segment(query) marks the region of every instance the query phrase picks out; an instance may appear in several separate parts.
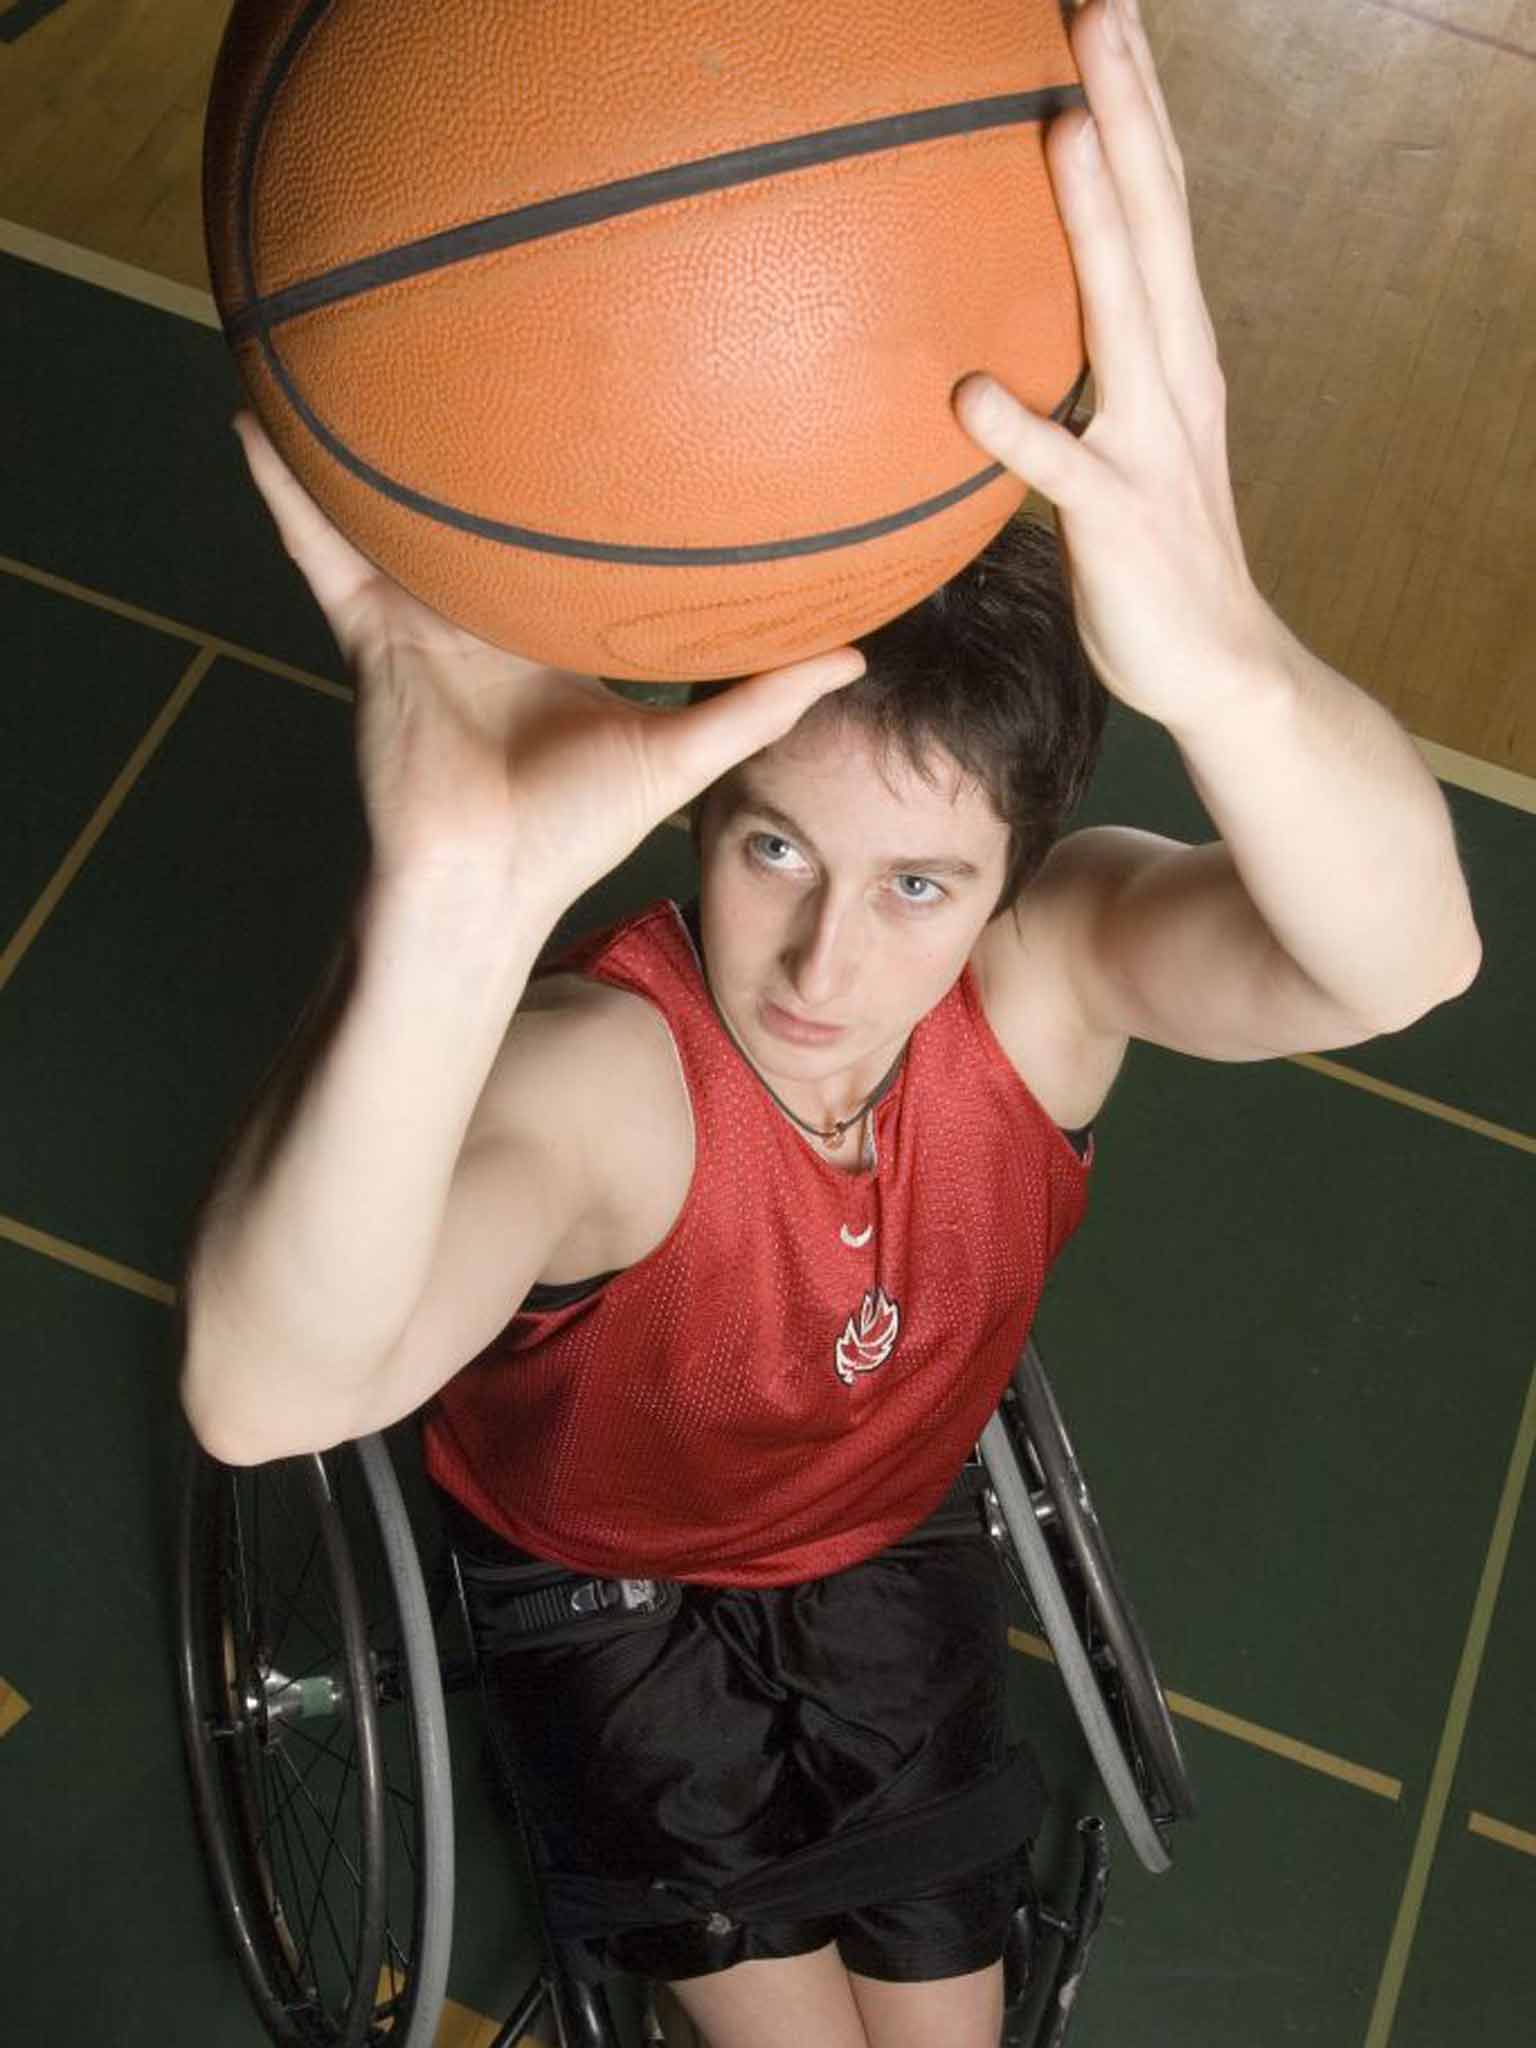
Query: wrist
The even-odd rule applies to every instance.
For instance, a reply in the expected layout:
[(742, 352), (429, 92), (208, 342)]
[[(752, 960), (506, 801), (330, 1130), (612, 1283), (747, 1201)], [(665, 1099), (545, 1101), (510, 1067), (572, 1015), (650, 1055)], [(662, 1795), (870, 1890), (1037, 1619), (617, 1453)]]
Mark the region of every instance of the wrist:
[(1222, 660), (1219, 673), (1160, 721), (1181, 748), (1241, 730), (1256, 738), (1271, 721), (1287, 719), (1305, 692), (1307, 667), (1315, 660), (1262, 600), (1248, 623), (1230, 639), (1230, 655)]
[(449, 992), (458, 1000), (478, 990), (494, 1005), (509, 995), (507, 1009), (513, 1007), (541, 950), (565, 906), (537, 900), (503, 876), (464, 865), (434, 865), (407, 870), (373, 871), (366, 877), (356, 906), (356, 934), (364, 972), (398, 972)]

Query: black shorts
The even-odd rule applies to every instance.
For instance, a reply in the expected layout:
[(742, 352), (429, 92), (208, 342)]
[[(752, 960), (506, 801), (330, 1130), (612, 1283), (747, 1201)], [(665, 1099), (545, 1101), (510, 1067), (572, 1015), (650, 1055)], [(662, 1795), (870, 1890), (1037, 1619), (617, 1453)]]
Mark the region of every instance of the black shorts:
[[(972, 1467), (930, 1521), (872, 1559), (819, 1580), (763, 1590), (682, 1585), (662, 1615), (603, 1617), (582, 1640), (511, 1648), (496, 1621), (496, 1579), (532, 1562), (443, 1496), (446, 1527), (462, 1558), (488, 1568), (469, 1589), (499, 1752), (511, 1772), (547, 1883), (634, 1894), (643, 1887), (700, 1902), (685, 1918), (637, 1926), (633, 1910), (604, 1923), (602, 1899), (562, 1949), (578, 1976), (625, 1971), (665, 1980), (705, 1974), (751, 1958), (797, 1956), (834, 1942), (850, 1970), (887, 1981), (921, 1981), (973, 1971), (1001, 1957), (1010, 1920), (1028, 1886), (1027, 1841), (1038, 1820), (1038, 1776), (1023, 1757), (1035, 1804), (1019, 1800), (1003, 1854), (995, 1823), (986, 1860), (957, 1871), (953, 1833), (936, 1875), (923, 1872), (929, 1813), (1005, 1767), (1006, 1622), (1002, 1565), (979, 1519)], [(763, 1914), (707, 1912), (707, 1901), (818, 1844), (835, 1843), (855, 1829), (871, 1841), (850, 1846), (863, 1871), (838, 1871), (851, 1903), (801, 1916), (790, 1903)], [(893, 1827), (905, 1846), (895, 1866), (880, 1846)], [(897, 1896), (880, 1895), (891, 1867), (901, 1870)]]

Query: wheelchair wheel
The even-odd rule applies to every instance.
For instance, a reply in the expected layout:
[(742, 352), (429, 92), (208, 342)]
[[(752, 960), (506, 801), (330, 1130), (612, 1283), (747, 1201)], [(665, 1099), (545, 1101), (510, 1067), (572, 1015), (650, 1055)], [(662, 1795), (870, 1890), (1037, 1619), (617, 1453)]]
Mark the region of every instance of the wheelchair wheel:
[(1016, 1373), (1012, 1391), (1073, 1565), (1081, 1576), (1087, 1597), (1086, 1613), (1103, 1637), (1090, 1648), (1100, 1666), (1114, 1674), (1137, 1748), (1147, 1797), (1167, 1809), (1167, 1820), (1195, 1817), (1196, 1803), (1167, 1702), (1152, 1665), (1150, 1651), (1118, 1575), (1039, 1356), (1031, 1344)]
[(1173, 1820), (1194, 1816), (1195, 1800), (1168, 1709), (1146, 1643), (1114, 1566), (1035, 1346), (1028, 1345), (1010, 1388), (980, 1443), (994, 1495), (1023, 1574), (1022, 1586), (1049, 1642), (1106, 1790), (1140, 1862), (1154, 1873), (1170, 1867), (1166, 1833)]
[(330, 1452), (246, 1468), (224, 1467), (192, 1444), (182, 1500), (179, 1565), (179, 1675), (183, 1725), (194, 1804), (217, 1898), (254, 2006), (274, 2043), (329, 2048), (431, 2048), (444, 1999), (453, 1910), (452, 1800), (437, 1648), (408, 1520), (383, 1440), (373, 1436)]

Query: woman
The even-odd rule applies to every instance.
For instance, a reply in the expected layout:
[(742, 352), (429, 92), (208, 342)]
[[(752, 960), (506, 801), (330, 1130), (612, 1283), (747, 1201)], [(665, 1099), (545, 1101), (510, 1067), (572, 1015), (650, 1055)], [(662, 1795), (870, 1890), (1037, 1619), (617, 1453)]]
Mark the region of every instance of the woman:
[[(1054, 124), (1048, 154), (1079, 277), (1100, 408), (1080, 440), (970, 378), (955, 411), (980, 445), (1053, 500), (1077, 633), (1104, 687), (1169, 730), (1221, 838), (1198, 848), (1112, 827), (1055, 838), (1094, 756), (1099, 707), (1039, 544), (1021, 524), (915, 613), (848, 649), (659, 716), (470, 640), (391, 586), (329, 528), (248, 421), (251, 468), (356, 673), (371, 860), (336, 976), (220, 1173), (189, 1262), (183, 1403), (203, 1444), (236, 1464), (330, 1446), (430, 1403), (428, 1455), (467, 1555), (557, 1914), (594, 1969), (625, 1960), (669, 1981), (714, 2048), (981, 2048), (999, 2035), (1001, 1942), (1032, 1820), (1029, 1765), (1002, 1750), (995, 1569), (969, 1519), (965, 1451), (1002, 1385), (1050, 1261), (1082, 1212), (1093, 1122), (1132, 1036), (1220, 1061), (1331, 1048), (1401, 1027), (1470, 984), (1480, 951), (1443, 799), (1392, 718), (1297, 644), (1258, 595), (1244, 561), (1226, 464), (1223, 385), (1193, 259), (1180, 163), (1134, 9), (1094, 0), (1072, 31), (1091, 109)], [(665, 817), (693, 802), (702, 871), (697, 916), (664, 905), (530, 980), (559, 916)]]

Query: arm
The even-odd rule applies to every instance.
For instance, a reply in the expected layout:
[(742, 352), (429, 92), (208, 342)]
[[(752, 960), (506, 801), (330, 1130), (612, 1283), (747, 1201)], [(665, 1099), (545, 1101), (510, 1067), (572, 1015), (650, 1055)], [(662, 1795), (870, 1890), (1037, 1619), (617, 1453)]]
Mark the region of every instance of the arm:
[[(248, 1463), (334, 1443), (372, 1426), (372, 1383), (400, 1345), (431, 1273), (451, 1197), (487, 1179), (483, 1129), (471, 1140), (476, 1111), (543, 934), (498, 902), (443, 904), (431, 889), (364, 890), (333, 986), (269, 1083), (207, 1201), (185, 1275), (184, 1408), (204, 1447), (231, 1463)], [(578, 1192), (547, 1172), (519, 1173), (499, 1204), (507, 1233), (501, 1266), (509, 1312), (536, 1275)], [(527, 1162), (514, 1134), (499, 1149), (520, 1167)]]
[(1319, 1029), (1359, 1038), (1403, 1028), (1436, 1004), (1463, 992), (1476, 976), (1482, 953), (1444, 796), (1407, 735), (1386, 710), (1286, 635), (1273, 666), (1254, 676), (1223, 710), (1170, 726), (1196, 789), (1219, 829), (1232, 870), (1299, 998), (1310, 996)]
[(331, 1444), (410, 1412), (492, 1337), (558, 1245), (603, 1213), (614, 1171), (600, 1118), (604, 1089), (623, 1077), (622, 1057), (544, 1003), (509, 1028), (540, 946), (566, 908), (719, 774), (788, 730), (813, 701), (863, 668), (851, 649), (746, 680), (706, 704), (658, 713), (620, 699), (595, 680), (544, 669), (453, 628), (384, 577), (332, 529), (249, 419), (240, 425), (253, 474), (357, 677), (357, 757), (370, 838), (369, 873), (334, 978), (256, 1104), (206, 1202), (187, 1257), (182, 1403), (203, 1445), (229, 1462), (249, 1463)]
[(1088, 1028), (1224, 1058), (1251, 1058), (1351, 1042), (1399, 1027), (1470, 984), (1481, 955), (1444, 798), (1407, 737), (1384, 709), (1301, 647), (1261, 598), (1246, 567), (1227, 468), (1225, 387), (1196, 268), (1181, 164), (1141, 26), (1097, 1), (1080, 12), (1071, 31), (1094, 119), (1071, 113), (1052, 124), (1049, 168), (1071, 242), (1101, 406), (1081, 440), (1028, 412), (988, 379), (967, 379), (955, 398), (962, 423), (979, 443), (1054, 501), (1085, 648), (1111, 693), (1168, 728), (1223, 840), (1194, 849), (1144, 833), (1087, 831), (1062, 842), (1042, 873), (1069, 930), (1065, 959)]

